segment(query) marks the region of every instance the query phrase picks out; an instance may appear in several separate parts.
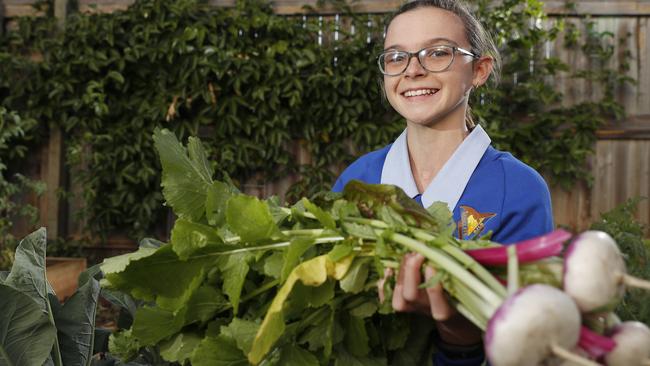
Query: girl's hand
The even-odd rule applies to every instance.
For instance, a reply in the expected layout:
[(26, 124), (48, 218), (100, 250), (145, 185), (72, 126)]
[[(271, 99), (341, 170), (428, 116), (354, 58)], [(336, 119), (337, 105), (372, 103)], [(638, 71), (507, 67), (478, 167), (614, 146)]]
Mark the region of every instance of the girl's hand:
[[(422, 282), (422, 273), (421, 268), (425, 258), (419, 254), (407, 254), (402, 261), (393, 294), (392, 305), (396, 311), (411, 312), (419, 312), (431, 316), (435, 321), (441, 340), (446, 343), (460, 346), (473, 345), (481, 342), (481, 331), (451, 306), (441, 284), (425, 289), (418, 288)], [(434, 269), (427, 266), (424, 272), (425, 280), (429, 280), (436, 273)]]

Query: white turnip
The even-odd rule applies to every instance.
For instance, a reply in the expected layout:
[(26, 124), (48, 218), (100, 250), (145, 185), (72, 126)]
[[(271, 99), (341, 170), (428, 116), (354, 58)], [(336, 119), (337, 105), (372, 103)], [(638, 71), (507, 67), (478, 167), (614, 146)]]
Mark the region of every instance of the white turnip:
[(605, 356), (605, 361), (608, 366), (641, 366), (650, 365), (650, 330), (644, 323), (629, 321), (620, 324), (616, 326), (610, 336), (616, 343), (615, 348)]
[(626, 285), (650, 289), (650, 283), (633, 277), (627, 274), (624, 260), (616, 243), (607, 233), (599, 231), (586, 231), (575, 238), (570, 245), (565, 255), (565, 260), (563, 282), (564, 291), (573, 298), (582, 312), (610, 311), (620, 300), (624, 294)]
[(571, 359), (578, 363), (585, 365), (597, 365), (592, 362), (568, 351), (576, 346), (579, 338), (581, 325), (580, 313), (574, 301), (559, 289), (546, 285), (536, 284), (521, 289), (505, 301), (498, 309), (488, 323), (485, 339), (486, 354), (492, 366), (516, 366), (537, 365), (554, 356)]

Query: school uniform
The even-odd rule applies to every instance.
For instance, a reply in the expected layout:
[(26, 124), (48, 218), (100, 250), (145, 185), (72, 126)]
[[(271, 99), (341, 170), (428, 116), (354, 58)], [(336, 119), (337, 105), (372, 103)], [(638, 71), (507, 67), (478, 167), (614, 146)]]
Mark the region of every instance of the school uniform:
[[(453, 213), (457, 227), (456, 236), (465, 239), (471, 239), (492, 232), (491, 240), (504, 244), (509, 244), (550, 232), (553, 228), (553, 223), (550, 194), (546, 183), (537, 172), (508, 153), (497, 150), (490, 146), (491, 140), (480, 124), (474, 128), (452, 155), (423, 193), (419, 193), (411, 171), (405, 130), (392, 144), (363, 156), (350, 165), (340, 176), (333, 187), (333, 191), (341, 191), (348, 181), (355, 179), (374, 184), (391, 184), (400, 187), (408, 195), (426, 207), (437, 201), (445, 202)], [(434, 357), (434, 365), (459, 366), (480, 365), (484, 358), (481, 349), (478, 354), (472, 354), (465, 357), (438, 351)]]
[(437, 201), (445, 202), (453, 213), (454, 220), (458, 225), (457, 236), (466, 239), (477, 237), (492, 231), (491, 240), (504, 244), (508, 244), (547, 233), (553, 229), (553, 222), (550, 195), (547, 185), (541, 176), (534, 170), (514, 157), (510, 153), (499, 151), (490, 146), (491, 140), (482, 127), (478, 124), (463, 141), (423, 193), (418, 192), (410, 167), (406, 136), (406, 129), (395, 142), (381, 149), (362, 156), (348, 167), (337, 180), (332, 190), (338, 192), (342, 190), (348, 181), (355, 179), (374, 184), (390, 184), (398, 186), (408, 195), (426, 207)]

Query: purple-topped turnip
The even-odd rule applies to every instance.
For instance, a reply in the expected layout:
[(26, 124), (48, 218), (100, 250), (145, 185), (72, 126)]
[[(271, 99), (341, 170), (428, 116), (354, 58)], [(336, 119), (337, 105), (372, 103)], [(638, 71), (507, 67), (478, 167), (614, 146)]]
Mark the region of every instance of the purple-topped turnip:
[(644, 324), (639, 322), (629, 321), (620, 324), (616, 326), (610, 336), (616, 344), (615, 348), (605, 356), (605, 361), (608, 366), (646, 366), (650, 365), (650, 329)]
[(521, 289), (506, 300), (498, 309), (488, 323), (485, 339), (486, 354), (492, 366), (516, 366), (537, 365), (555, 356), (565, 359), (569, 359), (578, 364), (587, 365), (598, 365), (567, 350), (576, 348), (580, 335), (581, 323), (580, 312), (572, 299), (559, 289), (546, 285), (536, 284)]
[(581, 312), (594, 312), (611, 310), (621, 299), (625, 291), (626, 286), (638, 287), (650, 289), (650, 282), (638, 279), (627, 274), (625, 263), (616, 242), (607, 233), (599, 231), (586, 231), (575, 238), (570, 245), (565, 255), (565, 260), (563, 282), (564, 291), (570, 295), (576, 302)]

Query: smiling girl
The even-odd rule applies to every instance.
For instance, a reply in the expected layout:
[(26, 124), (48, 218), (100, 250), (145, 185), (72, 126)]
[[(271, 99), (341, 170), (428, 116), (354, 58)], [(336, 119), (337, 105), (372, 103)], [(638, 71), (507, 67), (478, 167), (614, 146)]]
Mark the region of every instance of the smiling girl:
[[(387, 26), (383, 52), (378, 57), (379, 70), (383, 75), (384, 92), (391, 105), (406, 121), (406, 129), (392, 144), (361, 157), (345, 170), (335, 184), (333, 191), (341, 191), (348, 181), (355, 179), (370, 183), (392, 184), (400, 187), (411, 197), (426, 207), (437, 201), (445, 202), (453, 212), (460, 239), (466, 239), (492, 232), (492, 240), (507, 244), (547, 233), (553, 229), (550, 195), (547, 185), (538, 173), (508, 153), (499, 151), (490, 146), (491, 140), (481, 126), (474, 124), (468, 102), (472, 92), (487, 82), (491, 76), (497, 78), (500, 62), (498, 51), (488, 33), (462, 2), (451, 0), (416, 0), (403, 5), (390, 20)], [(392, 301), (393, 307), (398, 311), (417, 311), (431, 315), (436, 323), (438, 352), (433, 360), (436, 365), (477, 365), (483, 362), (481, 332), (451, 307), (441, 286), (421, 290), (423, 256), (407, 255), (402, 263)], [(426, 266), (424, 278), (434, 276), (434, 270)]]

